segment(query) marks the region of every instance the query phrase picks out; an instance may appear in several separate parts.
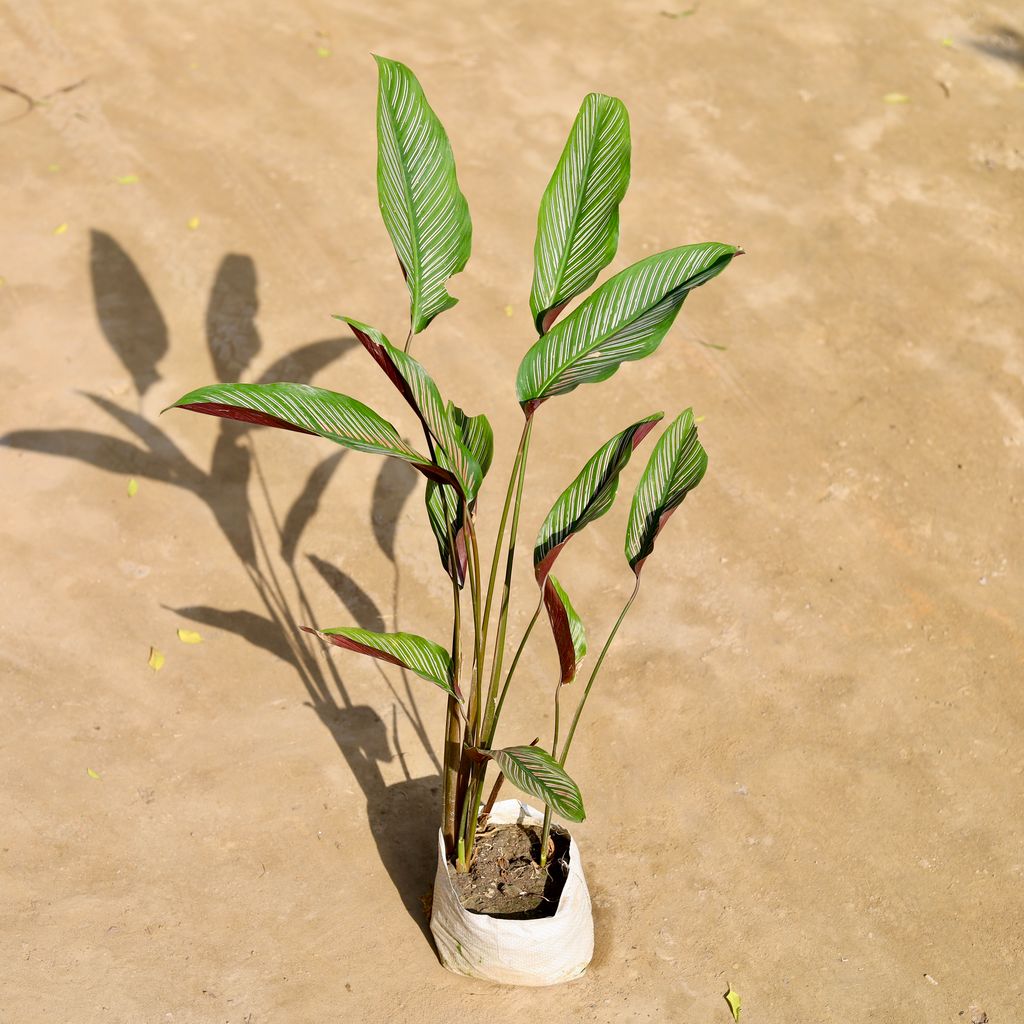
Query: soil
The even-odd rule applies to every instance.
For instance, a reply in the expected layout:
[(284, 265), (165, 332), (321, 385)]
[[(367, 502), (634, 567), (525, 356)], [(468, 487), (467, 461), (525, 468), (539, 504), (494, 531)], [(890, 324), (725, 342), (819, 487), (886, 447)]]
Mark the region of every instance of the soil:
[(489, 827), (477, 835), (474, 858), (469, 871), (460, 874), (449, 864), (449, 873), (463, 906), (469, 911), (504, 919), (528, 920), (554, 916), (568, 874), (569, 840), (563, 832), (553, 828), (549, 840), (549, 857), (545, 870), (540, 869), (540, 846), (542, 830), (535, 826), (512, 824)]
[[(14, 1024), (276, 1024), (317, 1020), (433, 1024), (465, 1019), (728, 1024), (727, 985), (741, 995), (743, 1022), (957, 1024), (985, 1014), (996, 1024), (1022, 1021), (1024, 961), (1019, 905), (1024, 866), (1024, 18), (1019, 1), (481, 0), (219, 0), (12, 0), (4, 4), (0, 80), (43, 103), (0, 91), (0, 489), (0, 821), (0, 1020)], [(694, 406), (711, 463), (704, 481), (667, 524), (583, 718), (568, 767), (583, 792), (588, 820), (573, 827), (595, 908), (596, 956), (584, 979), (552, 990), (504, 990), (448, 974), (437, 965), (421, 903), (436, 870), (445, 696), (428, 682), (310, 642), (298, 625), (404, 629), (446, 643), (451, 601), (414, 472), (304, 436), (161, 410), (192, 388), (222, 379), (300, 379), (357, 396), (413, 438), (419, 427), (385, 378), (330, 314), (350, 314), (403, 342), (408, 296), (376, 204), (375, 52), (409, 63), (448, 129), (474, 222), (472, 258), (449, 288), (461, 300), (412, 342), (445, 396), (494, 424), (496, 457), (478, 503), (481, 544), (490, 547), (522, 423), (513, 380), (533, 336), (529, 304), (537, 205), (583, 95), (595, 89), (623, 98), (630, 115), (634, 157), (613, 272), (662, 248), (712, 239), (741, 244), (748, 254), (690, 297), (656, 354), (542, 406), (535, 417), (508, 638), (515, 645), (536, 604), (529, 549), (552, 502), (601, 443), (642, 416)], [(597, 650), (633, 586), (622, 552), (628, 503), (655, 434), (627, 467), (614, 508), (560, 555), (558, 572)], [(505, 707), (498, 745), (550, 735), (555, 646), (538, 626)]]

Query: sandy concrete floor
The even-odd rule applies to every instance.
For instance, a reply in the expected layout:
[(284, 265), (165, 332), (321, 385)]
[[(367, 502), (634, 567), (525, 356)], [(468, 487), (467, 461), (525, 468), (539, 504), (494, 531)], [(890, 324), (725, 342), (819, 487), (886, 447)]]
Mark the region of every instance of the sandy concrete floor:
[[(30, 112), (14, 93), (0, 93), (0, 322), (2, 523), (0, 1020), (22, 1022), (591, 1021), (722, 1022), (727, 982), (743, 996), (745, 1022), (1024, 1022), (1022, 601), (1024, 62), (1020, 6), (996, 3), (515, 2), (13, 2), (5, 8), (0, 81), (45, 102)], [(657, 356), (544, 408), (535, 437), (524, 537), (592, 449), (639, 414), (696, 405), (712, 465), (705, 483), (669, 528), (573, 754), (590, 817), (578, 830), (596, 903), (599, 952), (586, 979), (554, 991), (493, 990), (443, 973), (424, 934), (443, 706), (435, 690), (353, 658), (294, 653), (292, 622), (397, 626), (444, 639), (448, 594), (411, 476), (298, 435), (223, 429), (214, 420), (158, 411), (189, 388), (215, 379), (306, 378), (356, 395), (412, 429), (386, 381), (327, 316), (342, 311), (404, 337), (405, 292), (375, 205), (374, 50), (412, 64), (449, 129), (475, 225), (474, 258), (451, 290), (463, 300), (416, 344), (446, 393), (495, 422), (500, 446), (481, 514), (488, 533), (519, 428), (513, 373), (531, 338), (528, 299), (536, 204), (582, 94), (595, 88), (623, 97), (633, 118), (634, 164), (616, 267), (677, 243), (716, 239), (744, 244), (750, 254), (693, 298)], [(561, 572), (596, 637), (603, 635), (630, 585), (620, 553), (625, 501), (564, 556)], [(546, 733), (553, 654), (541, 643), (508, 713), (510, 742)], [(514, 635), (532, 610), (526, 597), (513, 608)], [(151, 645), (167, 657), (159, 674), (146, 667)], [(178, 627), (199, 630), (201, 645), (179, 643)]]

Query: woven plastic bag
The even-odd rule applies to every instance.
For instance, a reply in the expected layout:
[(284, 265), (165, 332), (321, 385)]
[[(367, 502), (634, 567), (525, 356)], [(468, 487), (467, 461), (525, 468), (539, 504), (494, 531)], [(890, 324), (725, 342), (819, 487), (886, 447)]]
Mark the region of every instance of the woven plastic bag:
[[(442, 964), (453, 973), (508, 985), (545, 986), (566, 982), (581, 976), (593, 957), (593, 922), (591, 902), (576, 841), (570, 837), (568, 874), (554, 916), (530, 920), (506, 920), (467, 911), (462, 905), (448, 872), (443, 839), (439, 832), (438, 860), (430, 926)], [(489, 817), (489, 824), (543, 823), (543, 813), (517, 800), (497, 801)]]

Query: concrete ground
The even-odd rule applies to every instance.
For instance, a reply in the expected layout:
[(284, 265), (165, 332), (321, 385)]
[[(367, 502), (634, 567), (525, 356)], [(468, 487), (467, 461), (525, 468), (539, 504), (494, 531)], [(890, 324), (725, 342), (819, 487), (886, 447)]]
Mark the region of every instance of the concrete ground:
[[(643, 0), (550, 3), (161, 2), (16, 0), (6, 6), (0, 53), (0, 324), (2, 525), (0, 1021), (9, 1022), (265, 1022), (652, 1021), (727, 1023), (726, 985), (743, 997), (743, 1022), (1024, 1022), (1022, 945), (1024, 425), (1024, 24), (1018, 4), (943, 0), (928, 4)], [(577, 830), (596, 907), (597, 958), (583, 981), (548, 991), (496, 989), (444, 973), (425, 934), (444, 705), (429, 684), (295, 642), (295, 624), (362, 625), (448, 636), (448, 592), (412, 475), (300, 435), (241, 429), (162, 409), (188, 389), (218, 379), (306, 379), (356, 395), (411, 431), (406, 409), (329, 314), (342, 311), (404, 338), (406, 294), (375, 204), (374, 51), (411, 64), (448, 129), (475, 224), (473, 260), (450, 288), (462, 300), (415, 343), (445, 393), (494, 422), (499, 446), (479, 518), (490, 537), (520, 425), (513, 374), (532, 338), (528, 304), (536, 205), (582, 96), (592, 89), (619, 95), (631, 111), (634, 159), (615, 270), (659, 248), (712, 239), (743, 244), (749, 254), (692, 297), (659, 353), (538, 413), (523, 524), (524, 549), (554, 496), (606, 437), (647, 412), (695, 406), (712, 463), (706, 480), (668, 527), (587, 715), (571, 764), (590, 814)], [(593, 637), (604, 636), (631, 584), (620, 550), (627, 505), (623, 499), (559, 563)], [(553, 651), (538, 642), (508, 706), (507, 741), (547, 734)], [(515, 638), (533, 609), (525, 567), (509, 630)]]

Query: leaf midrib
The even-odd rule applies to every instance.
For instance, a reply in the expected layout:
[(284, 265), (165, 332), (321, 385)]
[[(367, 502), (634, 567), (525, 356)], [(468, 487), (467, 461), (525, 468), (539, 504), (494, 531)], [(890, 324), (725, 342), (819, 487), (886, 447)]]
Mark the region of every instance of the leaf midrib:
[[(572, 228), (568, 243), (563, 250), (563, 257), (559, 263), (558, 272), (550, 298), (556, 304), (559, 291), (564, 281), (564, 276), (569, 253), (572, 247), (572, 243), (578, 230), (584, 195), (597, 148), (597, 138), (604, 120), (603, 116), (599, 115), (588, 152), (583, 177), (584, 186), (580, 189), (572, 222)], [(547, 311), (542, 309), (542, 313)]]
[[(411, 181), (408, 171), (407, 153), (403, 144), (389, 103), (384, 106), (396, 144), (402, 158), (399, 162), (410, 226), (411, 255), (415, 265), (415, 276), (411, 275), (414, 293), (414, 302), (418, 314), (422, 295), (420, 279), (422, 275), (422, 262), (420, 258), (420, 229), (414, 213)], [(410, 82), (410, 92), (414, 90)]]
[[(541, 381), (541, 386), (538, 390), (542, 393), (568, 369), (573, 366), (581, 359), (603, 344), (617, 333), (624, 329), (659, 305), (669, 300), (673, 293), (683, 290), (684, 295), (695, 286), (687, 283), (705, 273), (718, 263), (727, 254), (720, 254), (713, 262), (699, 271), (689, 276), (682, 282), (668, 291), (659, 299), (637, 313), (627, 321), (618, 324), (601, 335), (595, 340), (589, 343), (574, 356), (561, 364), (553, 374)], [(572, 321), (567, 319), (563, 321), (552, 330), (564, 329)], [(599, 290), (591, 295), (585, 302), (591, 302), (599, 294)], [(585, 308), (585, 303), (576, 310)]]
[[(623, 457), (627, 452), (620, 449), (615, 462), (616, 467), (613, 473), (605, 477), (604, 481), (574, 520), (574, 524), (581, 522), (593, 506), (597, 503), (598, 499), (607, 488), (613, 485), (617, 489), (619, 476), (624, 468)], [(558, 544), (550, 544), (556, 534), (552, 534), (548, 539), (549, 546), (545, 552), (542, 559), (547, 557)], [(628, 454), (630, 458), (633, 450), (632, 436), (622, 439), (628, 447)], [(564, 545), (577, 531), (572, 530), (564, 540), (557, 542)]]
[[(672, 289), (645, 309), (639, 311), (627, 321), (620, 322), (595, 339), (585, 344), (576, 355), (561, 363), (558, 368), (540, 382), (541, 386), (538, 390), (542, 393), (548, 389), (551, 385), (571, 367), (604, 343), (661, 303), (666, 301), (672, 293), (683, 286), (679, 285), (676, 289)], [(567, 320), (558, 326), (565, 328), (565, 324), (572, 322)]]

